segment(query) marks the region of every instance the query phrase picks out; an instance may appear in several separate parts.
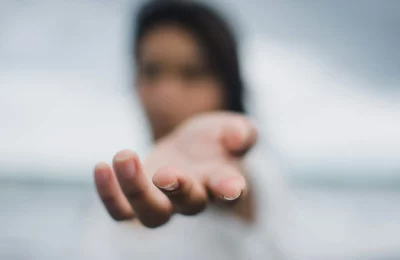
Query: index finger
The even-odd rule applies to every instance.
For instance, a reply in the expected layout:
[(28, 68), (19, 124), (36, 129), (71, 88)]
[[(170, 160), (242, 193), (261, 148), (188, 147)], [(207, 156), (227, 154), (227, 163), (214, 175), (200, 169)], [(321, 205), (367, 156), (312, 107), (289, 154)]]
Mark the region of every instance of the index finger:
[(154, 185), (143, 172), (139, 159), (136, 154), (128, 150), (124, 150), (116, 154), (113, 163), (114, 167), (119, 183), (124, 194), (134, 210), (135, 214), (144, 225), (148, 227), (157, 227), (162, 225), (168, 221), (174, 211), (171, 203), (167, 197), (159, 190)]

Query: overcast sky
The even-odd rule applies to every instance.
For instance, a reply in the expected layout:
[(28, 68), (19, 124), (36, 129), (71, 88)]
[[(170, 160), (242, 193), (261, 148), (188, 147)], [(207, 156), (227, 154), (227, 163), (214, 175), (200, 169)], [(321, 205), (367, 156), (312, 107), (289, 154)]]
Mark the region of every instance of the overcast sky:
[[(285, 161), (302, 169), (343, 167), (357, 174), (371, 167), (384, 170), (376, 171), (376, 175), (390, 175), (400, 169), (400, 59), (399, 45), (400, 4), (396, 1), (335, 1), (333, 5), (322, 1), (295, 2), (283, 1), (235, 1), (228, 6), (226, 0), (220, 0), (219, 5), (230, 15), (234, 14), (242, 45), (242, 63), (250, 95), (251, 107), (271, 146)], [(0, 3), (0, 164), (1, 174), (46, 174), (50, 177), (63, 178), (70, 176), (88, 178), (96, 160), (109, 160), (118, 149), (129, 147), (144, 151), (143, 123), (138, 104), (129, 89), (128, 65), (125, 56), (130, 4), (126, 1), (6, 1)], [(333, 174), (328, 170), (319, 174)]]

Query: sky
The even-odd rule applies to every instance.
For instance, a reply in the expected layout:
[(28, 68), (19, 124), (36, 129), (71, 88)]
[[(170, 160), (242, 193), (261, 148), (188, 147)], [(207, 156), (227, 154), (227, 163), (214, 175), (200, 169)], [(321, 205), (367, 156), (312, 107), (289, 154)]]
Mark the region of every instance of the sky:
[[(400, 176), (400, 58), (400, 36), (398, 29), (400, 4), (396, 1), (363, 1), (335, 1), (335, 5), (322, 1), (311, 1), (300, 4), (289, 1), (234, 1), (220, 0), (216, 3), (232, 20), (239, 35), (243, 71), (249, 92), (249, 105), (267, 143), (285, 164), (292, 167), (292, 175), (310, 173), (321, 176), (333, 175), (360, 178), (368, 177), (387, 178)], [(17, 1), (1, 1), (0, 17), (0, 176), (23, 178), (89, 179), (94, 163), (100, 160), (110, 161), (113, 154), (121, 148), (132, 148), (144, 154), (148, 136), (143, 134), (146, 124), (137, 101), (131, 90), (126, 48), (131, 5), (130, 1)]]

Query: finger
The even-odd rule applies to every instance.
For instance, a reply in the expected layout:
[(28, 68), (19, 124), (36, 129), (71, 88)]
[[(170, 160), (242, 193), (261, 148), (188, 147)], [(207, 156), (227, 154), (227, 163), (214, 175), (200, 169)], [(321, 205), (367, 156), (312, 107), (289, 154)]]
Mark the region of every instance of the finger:
[(113, 164), (118, 180), (123, 192), (134, 210), (136, 215), (142, 223), (144, 225), (148, 227), (157, 227), (167, 222), (173, 212), (173, 208), (171, 203), (167, 197), (155, 187), (144, 173), (141, 166), (139, 159), (136, 154), (128, 150), (123, 150), (114, 157)]
[(231, 155), (238, 156), (242, 156), (250, 150), (255, 144), (258, 136), (257, 129), (253, 122), (247, 118), (242, 116), (237, 116), (228, 120), (227, 120), (222, 129), (221, 138), (224, 146)]
[(153, 178), (153, 182), (170, 200), (173, 203), (175, 211), (184, 215), (193, 215), (197, 214), (202, 211), (205, 207), (207, 203), (208, 199), (208, 195), (206, 190), (202, 184), (199, 181), (192, 178), (188, 175), (176, 169), (170, 168), (164, 168), (157, 171)]
[(243, 197), (247, 194), (247, 187), (245, 179), (238, 169), (232, 166), (222, 166), (215, 169), (208, 174), (205, 181), (205, 184), (212, 196), (224, 202), (231, 203), (236, 201)]
[(123, 220), (128, 220), (134, 217), (133, 209), (123, 194), (121, 189), (116, 178), (115, 174), (112, 169), (108, 164), (104, 163), (98, 163), (95, 168), (94, 173), (96, 187), (99, 195), (108, 212), (112, 218), (118, 221)]

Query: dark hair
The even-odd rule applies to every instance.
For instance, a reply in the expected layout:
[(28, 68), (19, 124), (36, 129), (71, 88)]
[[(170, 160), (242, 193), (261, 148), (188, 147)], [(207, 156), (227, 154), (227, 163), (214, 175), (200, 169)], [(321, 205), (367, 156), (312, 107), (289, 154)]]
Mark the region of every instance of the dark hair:
[(142, 6), (136, 18), (136, 33), (133, 40), (135, 55), (138, 56), (138, 46), (141, 39), (146, 33), (154, 27), (163, 23), (172, 22), (184, 27), (193, 32), (198, 38), (208, 57), (211, 66), (223, 83), (226, 90), (227, 98), (227, 109), (235, 112), (244, 113), (243, 96), (244, 89), (242, 79), (240, 73), (236, 40), (229, 26), (215, 11), (204, 5), (193, 1), (175, 0), (154, 0), (146, 3)]

